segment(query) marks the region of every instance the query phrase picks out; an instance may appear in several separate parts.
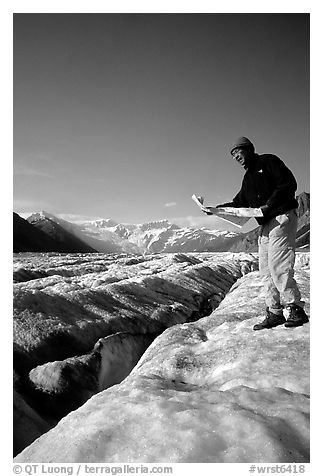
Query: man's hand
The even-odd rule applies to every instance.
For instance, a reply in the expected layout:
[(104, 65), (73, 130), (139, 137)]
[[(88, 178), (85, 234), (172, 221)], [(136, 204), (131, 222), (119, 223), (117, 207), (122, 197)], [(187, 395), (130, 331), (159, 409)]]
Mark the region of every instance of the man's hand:
[(213, 207), (204, 207), (200, 209), (206, 214), (209, 215), (213, 215), (212, 208), (215, 208)]

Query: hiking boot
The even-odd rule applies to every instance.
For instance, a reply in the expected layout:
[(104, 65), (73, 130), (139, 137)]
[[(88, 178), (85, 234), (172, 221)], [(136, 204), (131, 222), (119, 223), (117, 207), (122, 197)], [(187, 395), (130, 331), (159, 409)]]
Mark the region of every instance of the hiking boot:
[(290, 304), (285, 307), (284, 311), (283, 311), (286, 318), (285, 328), (286, 327), (296, 327), (301, 326), (305, 323), (309, 322), (309, 319), (302, 307), (299, 306), (294, 304)]
[(261, 322), (255, 325), (254, 324), (253, 330), (257, 330), (268, 329), (284, 324), (286, 322), (284, 317), (282, 313), (276, 314), (271, 312), (268, 307), (266, 309), (267, 317)]

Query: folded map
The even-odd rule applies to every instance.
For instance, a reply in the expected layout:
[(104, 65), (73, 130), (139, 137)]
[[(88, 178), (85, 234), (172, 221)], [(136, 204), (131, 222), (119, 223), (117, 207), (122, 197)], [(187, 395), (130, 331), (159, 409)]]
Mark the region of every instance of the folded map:
[(202, 211), (211, 214), (215, 215), (232, 224), (240, 228), (249, 221), (250, 218), (255, 217), (262, 217), (263, 214), (260, 208), (249, 208), (221, 207), (217, 208), (213, 207), (204, 205), (204, 197), (193, 194), (192, 197), (193, 201), (197, 204)]

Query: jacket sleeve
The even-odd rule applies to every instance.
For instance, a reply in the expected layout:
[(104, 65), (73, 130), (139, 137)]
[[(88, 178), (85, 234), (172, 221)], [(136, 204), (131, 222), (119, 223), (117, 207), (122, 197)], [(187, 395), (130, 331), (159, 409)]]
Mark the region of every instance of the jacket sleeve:
[(246, 207), (248, 206), (246, 201), (244, 197), (243, 189), (243, 185), (241, 189), (236, 195), (231, 202), (227, 202), (216, 206), (219, 207), (233, 207), (235, 208)]
[(266, 168), (268, 172), (272, 177), (273, 181), (275, 185), (274, 191), (268, 199), (265, 205), (261, 208), (265, 217), (268, 213), (268, 215), (277, 208), (281, 206), (286, 202), (286, 198), (294, 195), (297, 189), (297, 184), (296, 180), (294, 176), (290, 170), (284, 163), (280, 158), (274, 155), (269, 155), (271, 156), (266, 157)]

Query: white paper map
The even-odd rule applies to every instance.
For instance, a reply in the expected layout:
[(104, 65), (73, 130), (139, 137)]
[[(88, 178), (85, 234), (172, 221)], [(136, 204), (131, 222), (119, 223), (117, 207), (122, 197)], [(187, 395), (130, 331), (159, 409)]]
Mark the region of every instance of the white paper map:
[(223, 207), (217, 208), (204, 205), (204, 198), (193, 193), (192, 198), (202, 211), (215, 215), (232, 224), (240, 228), (249, 221), (250, 218), (255, 217), (264, 217), (260, 208), (245, 208)]

